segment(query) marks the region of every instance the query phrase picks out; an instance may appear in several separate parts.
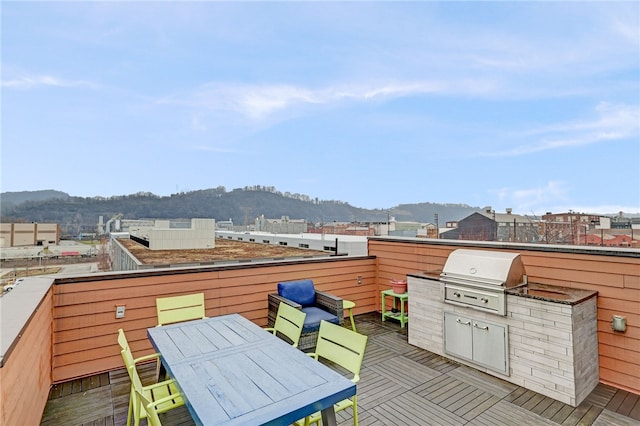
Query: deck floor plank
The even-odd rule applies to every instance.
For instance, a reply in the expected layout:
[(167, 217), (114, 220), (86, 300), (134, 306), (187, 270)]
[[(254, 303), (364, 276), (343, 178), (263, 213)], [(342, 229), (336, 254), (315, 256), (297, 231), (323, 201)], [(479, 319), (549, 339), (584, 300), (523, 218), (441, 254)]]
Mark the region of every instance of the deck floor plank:
[(630, 418), (640, 421), (640, 397), (636, 402), (634, 406), (630, 412), (629, 415)]
[(611, 386), (606, 385), (602, 384), (598, 384), (596, 387), (586, 399), (590, 404), (595, 405), (601, 408), (605, 408), (611, 400), (616, 393), (617, 389)]
[(493, 395), (503, 398), (519, 387), (495, 377), (491, 376), (467, 366), (461, 365), (459, 367), (447, 373), (449, 375), (467, 383), (469, 383)]
[(640, 425), (640, 421), (624, 416), (618, 413), (613, 412), (607, 409), (604, 409), (597, 419), (593, 422), (593, 426), (636, 426)]
[(482, 413), (486, 411), (499, 402), (501, 400), (494, 395), (486, 394), (490, 396), (485, 400), (481, 402), (479, 400), (479, 404), (462, 416), (464, 418), (470, 421), (479, 417)]
[(617, 412), (620, 406), (625, 399), (629, 393), (627, 391), (621, 390), (616, 390), (616, 391), (613, 397), (612, 397), (610, 401), (605, 408), (612, 411)]
[(392, 381), (408, 389), (413, 388), (435, 377), (440, 375), (440, 373), (407, 358), (401, 356), (397, 356), (387, 360), (383, 363), (378, 363), (368, 368), (378, 371), (379, 374), (388, 376), (388, 380)]
[(455, 414), (462, 417), (480, 404), (489, 399), (491, 395), (478, 389), (470, 387), (469, 388), (471, 391), (454, 403), (445, 407), (451, 411)]
[(637, 405), (640, 398), (640, 396), (630, 393), (628, 394), (618, 408), (617, 412), (624, 415), (629, 416), (635, 405)]
[(389, 407), (389, 409), (395, 409), (397, 419), (401, 420), (401, 424), (409, 424), (424, 425), (427, 420), (434, 424), (451, 425), (462, 425), (466, 424), (466, 420), (435, 404), (411, 392), (407, 392), (392, 399), (382, 405), (384, 407)]
[(452, 388), (456, 386), (459, 382), (458, 380), (447, 375), (442, 375), (436, 377), (413, 389), (414, 392), (421, 396), (431, 400), (438, 397)]
[(41, 424), (45, 426), (52, 425), (66, 425), (83, 424), (95, 421), (113, 415), (113, 407), (111, 397), (111, 390), (109, 386), (104, 386), (98, 388), (72, 394), (62, 398), (57, 398), (49, 401), (46, 406), (43, 415)]

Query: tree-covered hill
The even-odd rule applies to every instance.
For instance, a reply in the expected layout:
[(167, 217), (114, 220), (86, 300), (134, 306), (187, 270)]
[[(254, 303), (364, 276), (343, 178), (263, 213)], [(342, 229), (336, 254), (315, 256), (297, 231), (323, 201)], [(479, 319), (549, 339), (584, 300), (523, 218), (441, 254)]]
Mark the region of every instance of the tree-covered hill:
[(13, 207), (22, 203), (30, 201), (41, 201), (55, 199), (65, 199), (70, 197), (68, 193), (54, 190), (42, 190), (38, 191), (3, 192), (0, 196), (0, 205), (3, 209)]
[(313, 223), (386, 221), (389, 215), (400, 221), (435, 222), (434, 215), (438, 214), (440, 227), (447, 221), (462, 219), (478, 209), (467, 205), (423, 203), (401, 205), (387, 209), (365, 209), (354, 207), (342, 201), (313, 199), (303, 194), (282, 193), (271, 187), (256, 186), (228, 191), (223, 187), (179, 193), (168, 196), (158, 196), (151, 193), (140, 193), (123, 196), (85, 198), (72, 196), (58, 191), (36, 191), (32, 193), (0, 193), (2, 222), (51, 222), (60, 224), (64, 234), (76, 234), (82, 232), (95, 232), (100, 215), (106, 220), (117, 215), (127, 219), (213, 218), (217, 220), (232, 220), (235, 225), (252, 224), (257, 217), (276, 218), (287, 216), (292, 219), (303, 219)]

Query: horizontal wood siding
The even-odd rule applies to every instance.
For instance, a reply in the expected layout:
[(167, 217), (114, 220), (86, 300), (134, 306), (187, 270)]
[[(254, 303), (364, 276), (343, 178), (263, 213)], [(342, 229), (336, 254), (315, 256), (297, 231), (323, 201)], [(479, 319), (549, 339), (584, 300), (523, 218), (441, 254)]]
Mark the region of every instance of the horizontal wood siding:
[[(535, 282), (598, 291), (598, 329), (600, 378), (601, 382), (640, 394), (640, 259), (619, 256), (571, 253), (568, 246), (566, 251), (548, 251), (536, 250), (534, 246), (513, 245), (499, 250), (520, 253), (530, 282)], [(400, 242), (385, 240), (369, 240), (369, 254), (377, 257), (378, 277), (378, 291), (390, 288), (389, 280), (406, 274), (429, 270), (437, 270), (443, 267), (449, 253), (460, 246), (448, 245), (441, 240), (438, 244), (429, 244), (428, 240), (416, 242)], [(627, 320), (627, 331), (623, 333), (611, 331), (611, 315), (623, 315)], [(476, 247), (485, 250), (493, 249), (489, 247)]]
[(0, 425), (33, 425), (40, 424), (41, 415), (44, 409), (51, 384), (51, 370), (52, 300), (51, 290), (45, 296), (22, 334), (0, 370)]
[[(124, 328), (135, 357), (152, 353), (152, 348), (147, 338), (146, 329), (157, 324), (155, 298), (199, 292), (205, 292), (206, 315), (211, 317), (237, 312), (261, 326), (267, 325), (267, 294), (276, 291), (276, 282), (311, 278), (318, 289), (332, 293), (355, 302), (354, 314), (369, 312), (376, 310), (375, 290), (376, 286), (375, 258), (335, 259), (326, 262), (304, 261), (243, 268), (194, 268), (193, 272), (151, 274), (147, 273), (129, 273), (120, 278), (115, 274), (107, 275), (102, 281), (89, 277), (86, 282), (59, 282), (54, 287), (53, 374), (53, 381), (56, 383), (122, 367), (122, 361), (116, 341), (118, 328)], [(125, 319), (115, 319), (115, 307), (125, 305)], [(357, 276), (362, 276), (362, 285), (357, 284)]]

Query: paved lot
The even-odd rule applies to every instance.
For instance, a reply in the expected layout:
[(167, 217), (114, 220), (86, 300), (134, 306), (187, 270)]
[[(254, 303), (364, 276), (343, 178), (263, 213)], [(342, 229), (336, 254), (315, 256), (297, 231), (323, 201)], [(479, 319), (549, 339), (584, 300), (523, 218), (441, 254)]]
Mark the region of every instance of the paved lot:
[(49, 245), (45, 252), (45, 247), (39, 246), (15, 247), (7, 247), (0, 249), (0, 259), (6, 260), (22, 258), (34, 258), (50, 256), (60, 256), (66, 253), (76, 253), (80, 255), (84, 255), (95, 254), (97, 249), (95, 246), (88, 244), (83, 244), (72, 241), (61, 241), (59, 245)]

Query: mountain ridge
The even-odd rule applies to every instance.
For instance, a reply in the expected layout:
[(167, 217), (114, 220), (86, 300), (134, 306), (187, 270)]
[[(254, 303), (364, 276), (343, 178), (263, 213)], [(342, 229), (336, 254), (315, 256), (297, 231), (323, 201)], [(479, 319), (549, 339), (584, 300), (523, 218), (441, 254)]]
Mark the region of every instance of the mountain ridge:
[(52, 222), (60, 224), (65, 235), (83, 232), (94, 232), (100, 216), (106, 220), (117, 215), (130, 219), (211, 218), (222, 220), (230, 219), (237, 225), (251, 225), (257, 217), (276, 218), (287, 216), (292, 219), (303, 219), (313, 223), (348, 222), (386, 222), (391, 216), (400, 221), (429, 222), (434, 223), (436, 214), (441, 225), (448, 221), (458, 220), (480, 209), (463, 204), (446, 204), (428, 203), (403, 204), (385, 209), (366, 209), (352, 206), (346, 202), (334, 200), (322, 200), (305, 195), (278, 191), (272, 187), (255, 186), (235, 189), (228, 191), (223, 187), (219, 187), (160, 196), (147, 192), (112, 197), (76, 197), (61, 191), (49, 190), (0, 193), (0, 211), (3, 222)]

